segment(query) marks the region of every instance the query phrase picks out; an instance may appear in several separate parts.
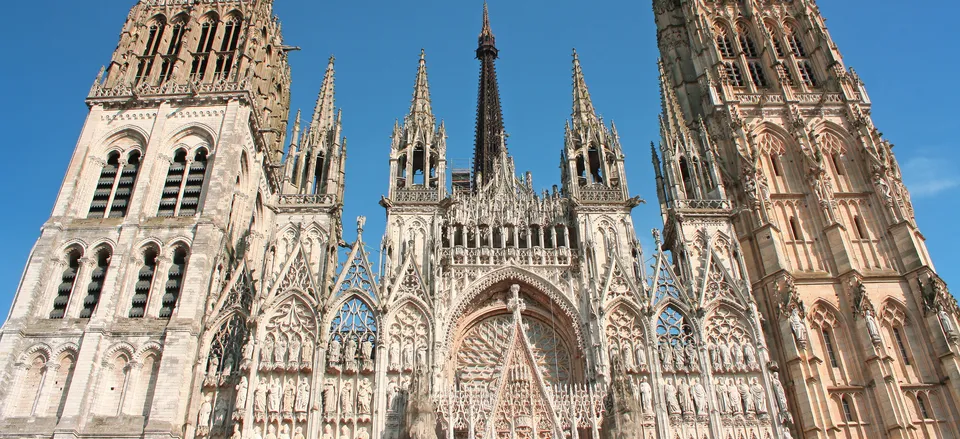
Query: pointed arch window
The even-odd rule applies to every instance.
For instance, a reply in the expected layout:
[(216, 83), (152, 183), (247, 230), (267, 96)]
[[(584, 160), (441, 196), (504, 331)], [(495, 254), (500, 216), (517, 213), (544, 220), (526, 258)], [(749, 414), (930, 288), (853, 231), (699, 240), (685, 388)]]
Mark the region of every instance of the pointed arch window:
[(903, 360), (904, 364), (908, 366), (911, 365), (910, 357), (907, 350), (900, 328), (896, 327), (892, 327), (892, 332), (900, 354)]
[(855, 214), (854, 219), (854, 224), (856, 231), (858, 239), (869, 239), (869, 235), (866, 228), (861, 216)]
[(210, 52), (212, 51), (218, 25), (217, 19), (213, 16), (206, 16), (203, 20), (200, 26), (200, 32), (197, 46), (191, 68), (191, 80), (200, 81), (204, 79), (209, 62)]
[(325, 157), (322, 151), (316, 155), (315, 164), (313, 187), (312, 189), (314, 194), (321, 194), (325, 192), (326, 188), (325, 186), (326, 180), (324, 173), (325, 167)]
[(749, 34), (746, 30), (741, 28), (738, 32), (738, 40), (740, 44), (742, 52), (748, 58), (755, 58), (759, 57), (759, 53), (753, 40)]
[(112, 255), (112, 251), (107, 247), (102, 247), (96, 254), (96, 265), (91, 274), (91, 279), (87, 289), (87, 293), (82, 302), (83, 307), (80, 312), (79, 317), (83, 319), (90, 318), (96, 309), (100, 299)]
[(599, 144), (595, 143), (591, 143), (588, 153), (591, 174), (594, 183), (602, 184), (604, 181), (605, 173), (603, 167), (602, 153)]
[(842, 162), (842, 155), (839, 153), (833, 153), (831, 156), (832, 161), (835, 171), (838, 176), (842, 176), (845, 175), (845, 169)]
[(845, 395), (841, 397), (841, 403), (845, 422), (855, 422), (856, 418), (848, 396)]
[(738, 64), (735, 62), (729, 61), (731, 62), (724, 62), (724, 68), (726, 76), (728, 80), (732, 85), (737, 87), (741, 87), (745, 86), (745, 85), (742, 73)]
[(57, 291), (57, 295), (54, 300), (53, 308), (49, 316), (52, 319), (59, 319), (63, 318), (72, 293), (74, 289), (80, 266), (80, 260), (83, 253), (79, 248), (73, 248), (68, 250), (66, 256), (66, 267), (62, 273), (60, 282)]
[(193, 216), (199, 211), (201, 195), (205, 180), (207, 165), (207, 150), (202, 147), (197, 149), (193, 159), (188, 161), (186, 150), (181, 148), (175, 152), (174, 159), (169, 168), (158, 211), (159, 216)]
[(63, 354), (57, 364), (55, 374), (52, 378), (49, 404), (49, 408), (45, 415), (53, 415), (59, 418), (62, 414), (66, 401), (67, 392), (71, 384), (76, 364), (76, 358), (75, 353), (69, 351)]
[(680, 171), (682, 181), (685, 195), (687, 199), (692, 199), (696, 198), (695, 193), (694, 183), (692, 180), (688, 162), (685, 157), (681, 157), (679, 161)]
[(343, 349), (343, 353), (340, 357), (344, 368), (348, 370), (357, 370), (359, 366), (358, 360), (366, 360), (361, 358), (363, 345), (369, 343), (371, 350), (369, 360), (375, 360), (377, 352), (376, 347), (378, 328), (376, 316), (367, 304), (359, 298), (355, 297), (345, 301), (331, 323), (330, 332), (331, 347)]
[(925, 401), (926, 397), (922, 395), (918, 395), (917, 398), (918, 408), (920, 412), (921, 418), (925, 420), (933, 419), (930, 414), (929, 410)]
[(148, 28), (147, 37), (142, 54), (139, 58), (134, 84), (138, 84), (145, 80), (149, 79), (155, 62), (156, 56), (159, 51), (165, 28), (165, 22), (161, 16), (151, 22)]
[(778, 153), (771, 153), (769, 156), (771, 163), (771, 165), (774, 175), (778, 177), (782, 176), (783, 172), (782, 164), (777, 154)]
[(769, 85), (766, 78), (762, 65), (760, 61), (748, 61), (748, 65), (751, 77), (752, 83), (758, 88), (767, 88)]
[(787, 40), (790, 47), (791, 51), (795, 57), (802, 58), (808, 56), (801, 38), (797, 35), (795, 31), (791, 31), (787, 36)]
[(95, 191), (88, 214), (88, 218), (103, 218), (107, 210), (116, 180), (118, 173), (120, 153), (115, 151), (109, 154), (107, 160), (102, 169)]
[(134, 294), (129, 315), (130, 318), (139, 318), (144, 316), (152, 287), (156, 271), (158, 251), (152, 247), (145, 250), (143, 254), (143, 264), (138, 273), (137, 281), (134, 287)]
[(716, 38), (717, 47), (722, 57), (727, 58), (733, 58), (735, 54), (732, 43), (729, 37), (724, 30), (720, 30)]
[(238, 17), (232, 16), (224, 23), (224, 32), (221, 42), (220, 51), (217, 55), (215, 70), (215, 76), (218, 78), (228, 78), (233, 68), (235, 56), (235, 52), (237, 48), (241, 30), (241, 21)]
[(174, 251), (172, 262), (168, 272), (168, 279), (165, 285), (165, 292), (161, 300), (161, 307), (159, 313), (159, 318), (170, 318), (177, 305), (183, 285), (183, 280), (188, 258), (187, 249), (179, 245)]
[(828, 328), (823, 328), (821, 332), (823, 339), (825, 352), (829, 360), (831, 367), (835, 368), (839, 368), (839, 363), (836, 354), (831, 332)]
[(35, 415), (36, 410), (44, 380), (47, 374), (47, 357), (42, 353), (36, 353), (28, 364), (27, 369), (23, 373), (20, 384), (19, 395), (19, 401), (15, 404), (11, 404), (9, 411), (16, 406), (16, 412), (9, 414), (15, 416), (31, 416)]
[(803, 232), (796, 217), (792, 215), (789, 219), (790, 230), (791, 234), (791, 239), (795, 241), (799, 241), (804, 239)]
[(797, 61), (797, 65), (801, 78), (802, 82), (806, 85), (810, 87), (817, 87), (818, 83), (812, 66), (810, 62), (805, 60), (800, 60), (802, 61)]
[(162, 57), (162, 63), (159, 78), (159, 84), (163, 84), (172, 78), (173, 72), (179, 56), (182, 46), (183, 39), (185, 32), (185, 23), (183, 19), (176, 19), (170, 27), (171, 34), (169, 42), (164, 55)]

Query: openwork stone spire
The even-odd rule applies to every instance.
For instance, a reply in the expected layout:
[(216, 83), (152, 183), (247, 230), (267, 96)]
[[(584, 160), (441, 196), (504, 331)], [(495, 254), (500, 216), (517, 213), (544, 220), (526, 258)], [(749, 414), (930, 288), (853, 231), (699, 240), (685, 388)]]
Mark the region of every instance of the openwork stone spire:
[(578, 55), (574, 48), (573, 55), (573, 101), (572, 118), (574, 127), (590, 123), (599, 122), (586, 84)]
[(481, 66), (478, 101), (474, 161), (475, 187), (484, 185), (493, 178), (494, 168), (494, 163), (501, 155), (505, 146), (503, 140), (503, 119), (495, 67), (495, 61), (498, 57), (498, 50), (495, 45), (495, 37), (490, 27), (487, 3), (484, 3), (483, 27), (479, 37), (479, 46), (476, 52), (477, 59), (481, 61)]
[(317, 133), (325, 128), (329, 128), (333, 126), (335, 118), (334, 87), (334, 81), (335, 77), (334, 64), (335, 59), (332, 55), (328, 61), (328, 66), (327, 66), (310, 127), (311, 133)]
[(427, 75), (425, 56), (425, 51), (421, 49), (419, 65), (412, 102), (410, 110), (410, 115), (428, 115), (432, 116), (432, 111), (429, 87)]

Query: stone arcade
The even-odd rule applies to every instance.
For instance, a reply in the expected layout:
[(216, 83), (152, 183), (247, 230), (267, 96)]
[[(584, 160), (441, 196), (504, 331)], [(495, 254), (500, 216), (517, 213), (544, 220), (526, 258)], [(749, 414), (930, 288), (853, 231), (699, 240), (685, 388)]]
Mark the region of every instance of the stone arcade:
[(334, 99), (334, 59), (329, 62), (315, 110), (287, 134), (290, 79), (287, 52), (270, 0), (142, 0), (132, 8), (111, 63), (97, 78), (87, 100), (90, 111), (51, 217), (43, 227), (0, 339), (0, 437), (282, 439), (616, 439), (929, 438), (960, 438), (957, 305), (932, 267), (890, 144), (873, 126), (863, 82), (844, 65), (813, 0), (653, 0), (660, 49), (661, 144), (652, 151), (664, 228), (651, 255), (643, 255), (629, 212), (642, 201), (628, 190), (623, 151), (615, 126), (597, 117), (577, 53), (573, 54), (573, 103), (562, 146), (560, 184), (538, 193), (529, 174), (519, 176), (508, 152), (495, 67), (499, 54), (486, 8), (476, 54), (481, 64), (473, 170), (467, 180), (449, 181), (445, 129), (432, 112), (425, 57), (421, 52), (410, 112), (393, 130), (380, 264), (372, 265), (364, 244), (364, 218), (357, 219), (357, 241), (342, 241), (346, 145)]

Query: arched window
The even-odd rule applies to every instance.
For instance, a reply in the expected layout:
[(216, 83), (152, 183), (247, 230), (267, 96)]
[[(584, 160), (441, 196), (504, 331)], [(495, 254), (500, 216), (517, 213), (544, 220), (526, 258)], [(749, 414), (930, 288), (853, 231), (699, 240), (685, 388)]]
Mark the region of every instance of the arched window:
[(790, 31), (787, 35), (787, 40), (790, 47), (791, 51), (795, 57), (801, 58), (805, 58), (807, 54), (802, 41), (801, 37), (794, 31)]
[(69, 303), (71, 295), (74, 289), (80, 265), (80, 259), (83, 253), (79, 247), (73, 247), (67, 251), (65, 256), (66, 266), (61, 275), (61, 279), (57, 291), (57, 295), (54, 301), (52, 310), (49, 316), (52, 319), (60, 319), (64, 317), (66, 309)]
[(833, 340), (832, 335), (830, 329), (826, 328), (822, 328), (821, 332), (823, 339), (825, 352), (831, 365), (831, 367), (835, 368), (839, 368), (839, 363), (836, 354)]
[(842, 157), (840, 153), (836, 153), (831, 154), (832, 163), (834, 167), (835, 171), (838, 176), (843, 176), (845, 171), (842, 162)]
[(324, 175), (325, 163), (325, 158), (322, 152), (316, 156), (315, 163), (314, 180), (312, 189), (314, 194), (321, 194), (325, 192), (326, 175)]
[(804, 239), (803, 231), (798, 222), (796, 217), (792, 216), (789, 219), (791, 239), (795, 241), (799, 241)]
[(129, 359), (125, 353), (118, 353), (110, 361), (106, 363), (101, 378), (101, 388), (98, 394), (99, 402), (97, 406), (99, 410), (99, 414), (106, 416), (117, 416), (120, 412), (123, 402), (127, 385), (129, 369)]
[(141, 81), (149, 79), (156, 57), (159, 51), (165, 28), (165, 22), (162, 17), (158, 17), (149, 24), (147, 33), (147, 37), (142, 54), (139, 58), (134, 84), (139, 84)]
[(779, 177), (782, 176), (783, 172), (782, 164), (778, 155), (775, 151), (769, 155), (773, 172), (775, 176)]
[(157, 354), (151, 352), (143, 357), (136, 378), (136, 395), (131, 395), (131, 399), (127, 406), (131, 408), (130, 413), (138, 413), (145, 417), (149, 416), (158, 378), (160, 362)]
[(152, 247), (145, 250), (143, 254), (143, 264), (138, 273), (137, 281), (134, 287), (134, 294), (132, 301), (129, 317), (134, 318), (139, 318), (144, 316), (152, 287), (156, 270), (158, 251)]
[(861, 217), (858, 215), (854, 215), (854, 224), (856, 231), (858, 239), (869, 239), (869, 235)]
[(70, 386), (75, 368), (76, 362), (75, 352), (68, 352), (63, 354), (57, 364), (55, 373), (50, 384), (49, 399), (49, 407), (45, 415), (49, 416), (53, 415), (59, 418), (62, 414), (66, 400), (68, 390)]
[(591, 175), (593, 179), (593, 183), (603, 183), (605, 177), (603, 167), (602, 155), (599, 144), (595, 143), (591, 143), (588, 151), (588, 155)]
[(209, 14), (202, 19), (200, 27), (200, 31), (197, 48), (191, 68), (191, 79), (199, 81), (204, 79), (209, 61), (210, 53), (212, 51), (218, 25), (218, 20), (214, 15)]
[(734, 86), (741, 87), (745, 86), (745, 84), (742, 73), (738, 64), (732, 61), (727, 61), (729, 62), (724, 62), (724, 70), (727, 78), (730, 83)]
[(724, 29), (721, 28), (716, 30), (717, 34), (716, 41), (718, 49), (722, 57), (727, 58), (733, 58), (735, 54), (732, 43), (727, 33)]
[(102, 218), (106, 216), (113, 218), (121, 218), (126, 215), (133, 192), (140, 164), (141, 153), (137, 149), (130, 152), (125, 163), (120, 163), (120, 152), (111, 152), (100, 174), (88, 214), (88, 218)]
[(207, 164), (207, 150), (201, 147), (197, 149), (192, 162), (188, 163), (186, 149), (178, 149), (174, 155), (174, 159), (169, 168), (158, 211), (158, 216), (193, 216), (199, 211), (200, 198), (205, 180)]
[(896, 327), (892, 327), (892, 332), (900, 354), (903, 360), (905, 365), (911, 365), (910, 357), (906, 348), (902, 334), (900, 328)]
[(810, 61), (802, 60), (797, 62), (797, 66), (803, 83), (810, 87), (817, 87), (818, 83), (811, 64)]
[(848, 396), (845, 395), (841, 397), (841, 403), (844, 419), (847, 422), (855, 422), (856, 420), (855, 414), (853, 409), (850, 403)]
[(162, 84), (171, 78), (182, 46), (183, 39), (185, 32), (185, 20), (179, 17), (170, 25), (171, 33), (169, 42), (163, 57), (158, 84)]
[(748, 31), (744, 26), (740, 25), (738, 28), (738, 42), (740, 43), (741, 49), (744, 55), (748, 58), (758, 58), (759, 54), (757, 50), (754, 42)]
[(165, 285), (165, 293), (162, 298), (159, 314), (159, 318), (170, 318), (177, 304), (183, 285), (183, 279), (188, 257), (187, 251), (184, 247), (180, 246), (174, 252), (172, 263), (168, 272), (168, 279)]
[(96, 254), (96, 265), (91, 274), (91, 279), (87, 289), (87, 293), (83, 300), (83, 307), (78, 318), (90, 318), (95, 311), (99, 302), (112, 255), (111, 250), (107, 247), (102, 247)]
[(47, 357), (42, 353), (35, 353), (25, 366), (20, 384), (18, 403), (14, 404), (10, 404), (8, 410), (13, 409), (11, 416), (33, 416), (35, 412), (47, 370)]
[(696, 199), (695, 192), (694, 183), (692, 180), (690, 172), (689, 165), (685, 157), (681, 157), (679, 161), (680, 172), (686, 198), (689, 199)]
[(917, 399), (918, 407), (920, 413), (921, 419), (927, 420), (928, 419), (932, 419), (929, 410), (925, 401), (925, 396), (921, 395), (917, 395)]
[(221, 43), (220, 51), (217, 55), (215, 69), (215, 74), (216, 78), (227, 78), (231, 73), (235, 58), (235, 53), (238, 44), (241, 28), (241, 19), (235, 16), (231, 16), (224, 24), (224, 32)]
[(375, 360), (377, 353), (376, 344), (377, 340), (378, 326), (375, 314), (363, 300), (355, 297), (346, 301), (331, 322), (330, 331), (331, 342), (336, 341), (344, 350), (342, 358), (344, 370), (359, 370), (360, 363), (353, 363), (361, 358), (360, 348), (365, 342), (373, 344), (370, 360)]

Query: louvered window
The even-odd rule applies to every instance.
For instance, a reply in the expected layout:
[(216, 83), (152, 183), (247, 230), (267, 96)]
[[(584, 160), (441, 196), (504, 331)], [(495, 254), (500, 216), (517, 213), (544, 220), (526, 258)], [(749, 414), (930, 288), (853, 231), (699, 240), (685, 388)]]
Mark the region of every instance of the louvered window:
[(178, 149), (175, 153), (173, 162), (170, 166), (165, 180), (158, 212), (158, 216), (174, 216), (178, 206), (186, 168), (186, 151), (182, 149)]
[(205, 22), (201, 25), (197, 48), (191, 68), (191, 78), (195, 80), (203, 80), (205, 75), (217, 29), (217, 22), (211, 18), (207, 18)]
[(88, 214), (88, 218), (102, 218), (104, 217), (111, 199), (119, 168), (119, 162), (120, 154), (117, 152), (111, 152), (106, 163), (103, 167), (95, 189), (94, 196)]
[(831, 334), (828, 329), (824, 328), (822, 331), (822, 335), (824, 344), (825, 351), (832, 367), (835, 368), (839, 368), (839, 363), (836, 354)]
[(749, 61), (748, 64), (751, 77), (754, 84), (757, 88), (767, 88), (768, 84), (761, 63), (758, 61)]
[(910, 357), (909, 356), (901, 333), (899, 328), (893, 327), (892, 331), (900, 353), (905, 365), (911, 365)]
[(53, 304), (53, 308), (49, 316), (52, 319), (59, 319), (63, 318), (76, 282), (76, 278), (80, 267), (80, 259), (82, 255), (80, 251), (75, 249), (67, 254), (67, 266), (64, 270), (61, 276), (61, 280), (58, 286), (57, 293)]
[(178, 216), (191, 216), (196, 214), (199, 210), (200, 199), (205, 179), (207, 164), (207, 151), (200, 147), (195, 156), (194, 161), (190, 164), (189, 169), (186, 175), (181, 198)]
[(751, 58), (756, 58), (760, 56), (757, 50), (754, 42), (750, 36), (744, 32), (739, 32), (738, 39), (741, 46), (741, 49), (746, 57)]
[(807, 56), (803, 43), (799, 36), (794, 33), (790, 33), (787, 38), (790, 46), (791, 50), (796, 57), (803, 58)]
[(120, 154), (116, 152), (111, 153), (100, 174), (88, 214), (88, 218), (121, 218), (125, 216), (128, 210), (140, 164), (140, 152), (135, 150), (129, 154), (127, 163), (123, 164), (119, 162)]
[(155, 249), (150, 249), (145, 252), (143, 265), (139, 271), (137, 281), (135, 285), (131, 308), (129, 313), (129, 317), (134, 318), (139, 318), (144, 316), (156, 270), (156, 263), (157, 253)]
[(855, 419), (854, 413), (850, 404), (847, 396), (843, 396), (841, 399), (842, 408), (844, 416), (845, 422), (854, 422), (856, 418)]
[(186, 250), (182, 248), (178, 248), (174, 254), (173, 261), (169, 269), (168, 275), (168, 279), (165, 285), (165, 292), (162, 298), (159, 314), (159, 318), (170, 318), (177, 304), (182, 287), (187, 258), (187, 254)]
[(733, 62), (725, 62), (724, 67), (727, 78), (731, 84), (738, 87), (742, 87), (745, 85), (742, 73), (739, 66)]
[(735, 56), (734, 49), (729, 37), (722, 34), (717, 36), (717, 43), (718, 49), (723, 57), (727, 58), (731, 58)]
[(96, 309), (100, 299), (108, 269), (111, 256), (111, 251), (104, 249), (97, 254), (97, 265), (91, 273), (91, 277), (90, 282), (87, 288), (87, 293), (83, 300), (83, 307), (79, 316), (81, 318), (90, 318)]
[(797, 61), (798, 68), (802, 81), (808, 86), (813, 87), (817, 87), (817, 81), (815, 76), (813, 70), (812, 66), (809, 61)]

